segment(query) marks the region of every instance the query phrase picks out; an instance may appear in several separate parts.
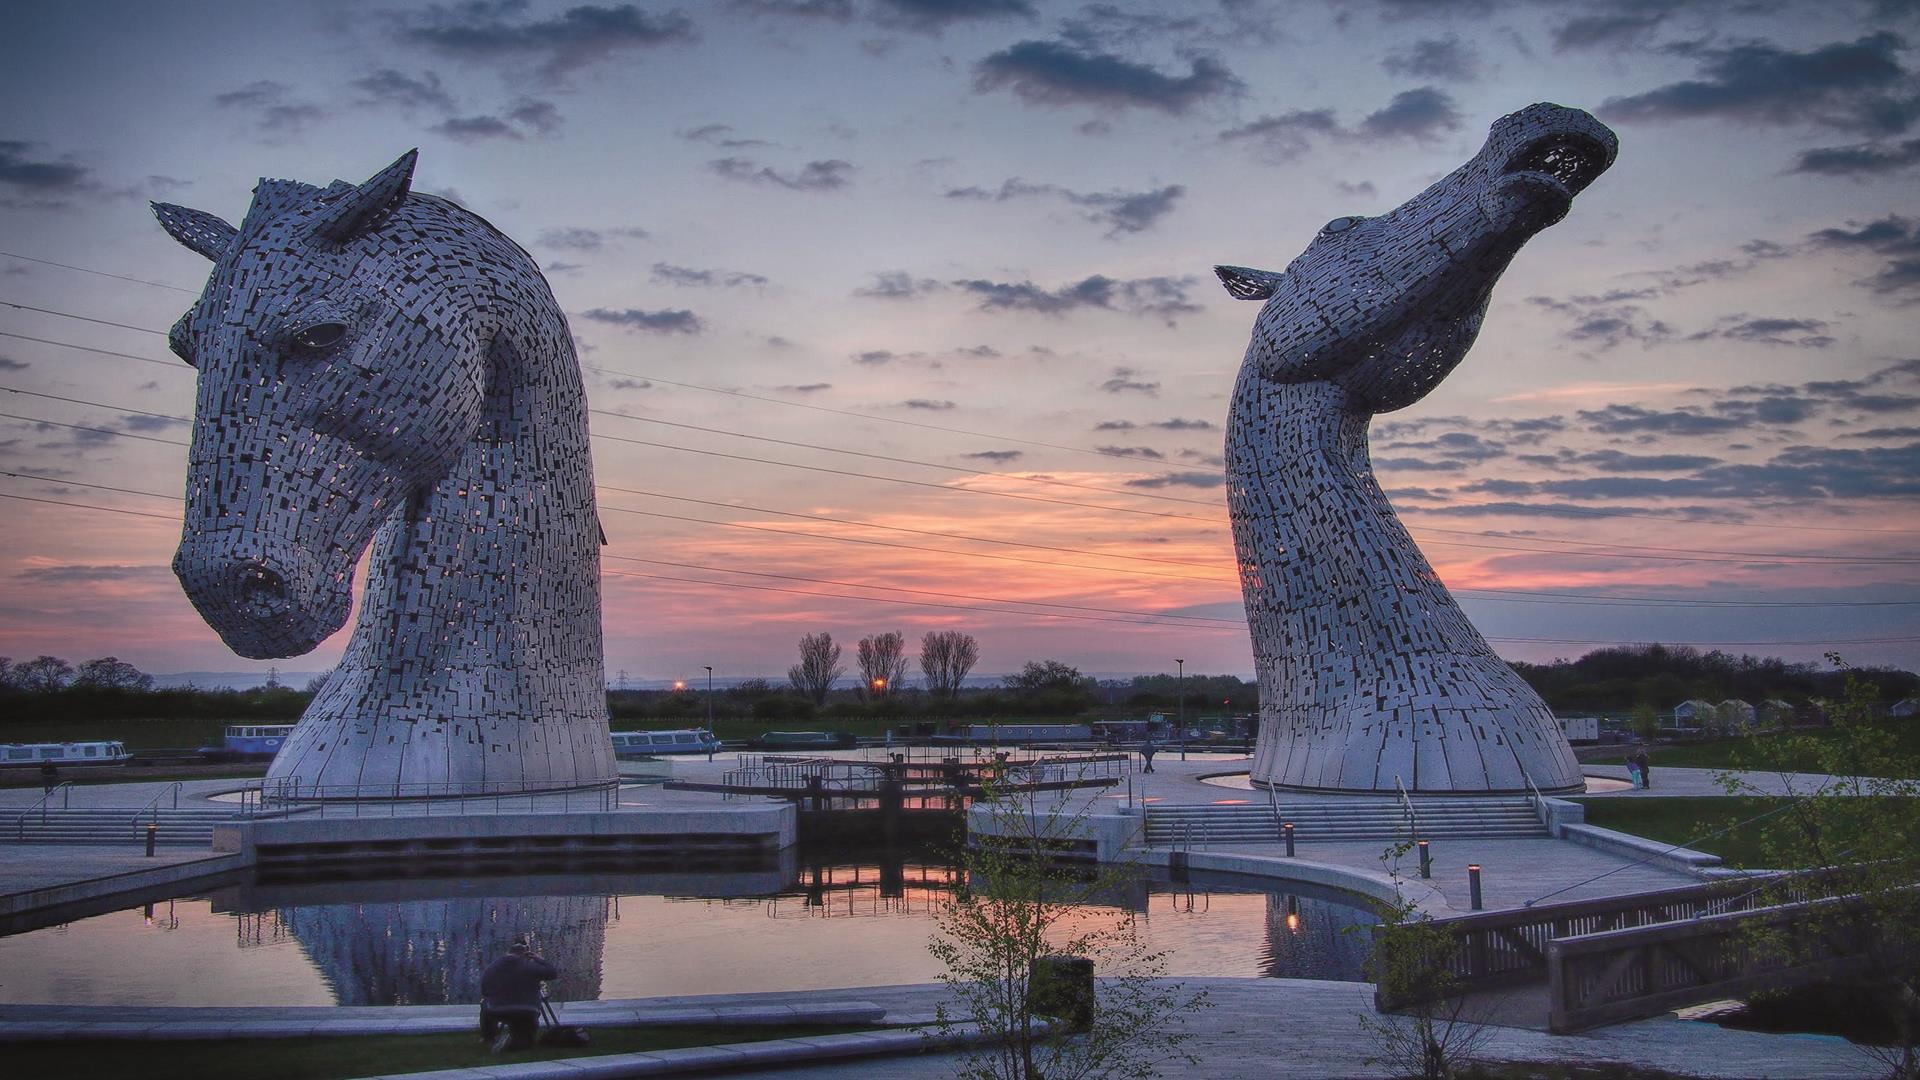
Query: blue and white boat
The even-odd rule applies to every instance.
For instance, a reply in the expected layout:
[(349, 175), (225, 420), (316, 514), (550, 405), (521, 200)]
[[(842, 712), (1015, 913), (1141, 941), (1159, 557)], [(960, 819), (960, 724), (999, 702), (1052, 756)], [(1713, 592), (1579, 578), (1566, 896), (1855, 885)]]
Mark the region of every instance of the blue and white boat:
[(132, 757), (120, 741), (85, 741), (68, 743), (14, 743), (0, 744), (0, 766), (38, 766), (50, 762), (56, 766), (122, 765)]
[(718, 739), (707, 729), (682, 729), (678, 730), (610, 732), (616, 758), (629, 759), (669, 754), (708, 754), (717, 751), (720, 744)]
[(292, 724), (265, 725), (245, 724), (226, 726), (221, 747), (203, 747), (200, 752), (206, 759), (220, 761), (245, 760), (269, 760), (277, 754), (294, 728)]

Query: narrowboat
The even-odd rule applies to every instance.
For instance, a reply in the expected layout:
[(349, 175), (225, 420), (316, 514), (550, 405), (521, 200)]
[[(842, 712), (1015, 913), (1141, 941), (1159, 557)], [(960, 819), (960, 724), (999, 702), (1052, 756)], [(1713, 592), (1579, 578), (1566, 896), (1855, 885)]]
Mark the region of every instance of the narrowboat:
[(272, 725), (245, 724), (228, 726), (224, 729), (221, 747), (204, 747), (200, 749), (201, 756), (210, 761), (270, 760), (279, 752), (295, 725), (290, 724)]
[(629, 759), (668, 754), (707, 754), (717, 751), (720, 744), (718, 739), (707, 729), (683, 729), (679, 730), (610, 732), (616, 758)]
[(86, 741), (69, 743), (0, 744), (0, 766), (37, 767), (50, 762), (56, 766), (82, 766), (123, 765), (132, 758), (120, 741)]

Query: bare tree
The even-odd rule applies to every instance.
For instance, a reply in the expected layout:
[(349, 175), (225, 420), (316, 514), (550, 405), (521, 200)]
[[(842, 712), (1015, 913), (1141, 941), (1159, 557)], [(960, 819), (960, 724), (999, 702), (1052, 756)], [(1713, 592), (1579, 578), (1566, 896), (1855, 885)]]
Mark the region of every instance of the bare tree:
[(863, 693), (876, 697), (888, 695), (898, 688), (906, 673), (907, 659), (904, 653), (904, 636), (896, 631), (861, 638), (857, 647), (857, 658), (863, 681)]
[(50, 655), (41, 655), (33, 660), (20, 663), (13, 667), (15, 685), (30, 692), (50, 692), (62, 689), (72, 681), (74, 672), (70, 664), (64, 660)]
[(153, 678), (132, 665), (111, 656), (84, 661), (79, 667), (74, 679), (74, 685), (102, 689), (147, 690), (152, 688)]
[(838, 665), (843, 649), (834, 643), (829, 632), (804, 635), (798, 644), (800, 662), (789, 669), (789, 679), (795, 690), (807, 696), (817, 705), (822, 704), (833, 684), (845, 671)]
[(957, 631), (929, 631), (923, 638), (919, 663), (929, 691), (936, 697), (955, 697), (964, 679), (978, 660), (978, 645), (972, 635)]

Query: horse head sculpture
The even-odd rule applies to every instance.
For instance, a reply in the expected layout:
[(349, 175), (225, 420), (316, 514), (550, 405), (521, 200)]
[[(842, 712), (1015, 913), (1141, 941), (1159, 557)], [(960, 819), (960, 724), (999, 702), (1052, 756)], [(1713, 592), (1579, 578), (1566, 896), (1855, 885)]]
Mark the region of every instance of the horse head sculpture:
[(168, 336), (173, 350), (199, 371), (183, 537), (173, 567), (195, 608), (237, 654), (258, 659), (305, 654), (346, 622), (355, 565), (372, 544), (366, 599), (350, 646), (269, 773), (316, 785), (376, 788), (391, 784), (565, 783), (614, 775), (603, 719), (598, 578), (598, 538), (580, 373), (564, 318), (532, 259), (480, 217), (444, 199), (410, 192), (416, 154), (411, 151), (362, 184), (262, 180), (239, 227), (201, 211), (156, 203), (155, 214), (173, 238), (214, 262), (206, 290)]
[(1459, 608), (1399, 520), (1372, 473), (1366, 432), (1372, 416), (1422, 400), (1462, 361), (1480, 330), (1494, 285), (1526, 240), (1565, 217), (1575, 197), (1612, 164), (1618, 147), (1613, 133), (1584, 112), (1541, 103), (1499, 119), (1480, 153), (1387, 215), (1332, 220), (1283, 274), (1228, 266), (1215, 268), (1232, 296), (1262, 301), (1230, 407), (1226, 448), (1228, 497), (1261, 698), (1261, 724), (1252, 776), (1279, 786), (1348, 791), (1567, 791), (1583, 786), (1578, 765), (1546, 704), (1495, 654)]

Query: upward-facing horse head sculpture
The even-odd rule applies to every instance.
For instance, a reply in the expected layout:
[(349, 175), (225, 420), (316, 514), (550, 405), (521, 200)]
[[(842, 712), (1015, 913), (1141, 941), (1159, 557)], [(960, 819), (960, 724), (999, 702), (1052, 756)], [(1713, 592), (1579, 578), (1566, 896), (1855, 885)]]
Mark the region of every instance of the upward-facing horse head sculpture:
[(604, 717), (597, 519), (580, 371), (565, 319), (532, 258), (482, 218), (444, 199), (410, 192), (413, 151), (362, 184), (262, 180), (239, 228), (201, 211), (156, 203), (157, 218), (174, 238), (215, 263), (204, 293), (170, 333), (171, 348), (199, 371), (183, 537), (173, 567), (199, 613), (239, 655), (260, 658), (305, 654), (346, 622), (355, 563), (372, 543), (363, 607), (341, 664), (330, 674), (268, 774), (308, 792), (367, 794), (561, 787), (607, 780), (616, 774)]
[(1421, 401), (1462, 361), (1478, 334), (1496, 281), (1528, 239), (1565, 217), (1576, 197), (1614, 162), (1618, 140), (1586, 112), (1539, 103), (1496, 121), (1481, 152), (1399, 208), (1373, 218), (1336, 217), (1282, 273), (1223, 266), (1216, 271), (1236, 298), (1263, 300), (1230, 407), (1226, 448), (1228, 498), (1260, 691), (1260, 733), (1252, 775), (1256, 782), (1322, 790), (1456, 792), (1578, 791), (1584, 782), (1570, 747), (1543, 700), (1498, 657), (1462, 612), (1399, 520), (1372, 472), (1368, 444), (1370, 417)]

